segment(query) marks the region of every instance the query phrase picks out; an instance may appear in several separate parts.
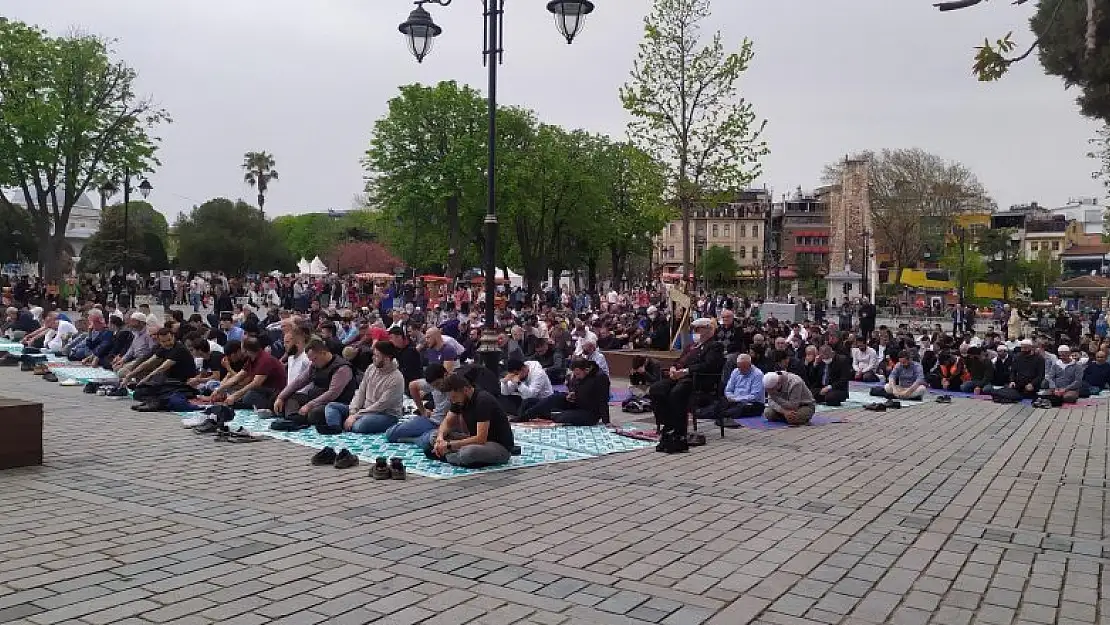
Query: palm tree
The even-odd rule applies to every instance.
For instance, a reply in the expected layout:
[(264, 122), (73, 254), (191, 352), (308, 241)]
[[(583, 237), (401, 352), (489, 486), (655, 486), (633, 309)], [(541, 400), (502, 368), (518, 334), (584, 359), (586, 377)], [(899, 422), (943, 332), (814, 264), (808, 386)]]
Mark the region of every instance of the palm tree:
[(279, 174), (274, 168), (276, 164), (274, 157), (270, 153), (263, 152), (247, 152), (244, 156), (244, 161), (242, 167), (245, 171), (244, 181), (253, 188), (257, 188), (258, 194), (257, 198), (260, 212), (264, 213), (265, 196), (270, 182), (279, 180)]

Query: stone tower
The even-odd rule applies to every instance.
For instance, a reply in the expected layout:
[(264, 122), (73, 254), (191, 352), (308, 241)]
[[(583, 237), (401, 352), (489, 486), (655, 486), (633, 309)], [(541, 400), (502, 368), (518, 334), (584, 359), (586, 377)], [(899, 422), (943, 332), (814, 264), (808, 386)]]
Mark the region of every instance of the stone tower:
[(871, 226), (871, 217), (869, 191), (869, 162), (864, 159), (848, 157), (843, 163), (840, 183), (829, 190), (830, 223), (830, 255), (829, 272), (844, 272), (847, 256), (847, 251), (851, 249), (851, 271), (861, 274), (865, 271), (864, 246), (864, 232), (871, 232), (871, 239), (868, 244), (870, 254), (874, 254), (874, 235)]

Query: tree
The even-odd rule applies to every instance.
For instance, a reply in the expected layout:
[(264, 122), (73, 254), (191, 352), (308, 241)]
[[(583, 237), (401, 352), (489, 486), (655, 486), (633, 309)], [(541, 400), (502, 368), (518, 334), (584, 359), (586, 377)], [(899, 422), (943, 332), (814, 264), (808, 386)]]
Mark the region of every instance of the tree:
[(32, 231), (32, 224), (29, 214), (25, 211), (19, 208), (14, 209), (0, 205), (0, 263), (28, 261), (35, 262), (38, 257), (38, 251)]
[[(976, 50), (973, 72), (981, 81), (998, 80), (1005, 75), (1013, 64), (1023, 61), (1036, 51), (1046, 73), (1063, 78), (1067, 87), (1078, 86), (1082, 90), (1077, 102), (1085, 115), (1110, 122), (1110, 45), (1105, 34), (1110, 28), (1110, 13), (1104, 5), (1099, 9), (1100, 0), (1038, 0), (1036, 12), (1030, 23), (1035, 39), (1022, 53), (1013, 54), (1017, 47), (1012, 31), (992, 43), (988, 38)], [(964, 9), (981, 4), (985, 0), (954, 0), (935, 4), (942, 11)], [(1024, 4), (1030, 0), (1014, 0), (1012, 4)]]
[(275, 168), (276, 162), (272, 155), (264, 151), (250, 152), (245, 153), (242, 167), (245, 171), (244, 180), (250, 187), (257, 189), (257, 199), (260, 212), (264, 213), (265, 201), (270, 182), (279, 180), (279, 175)]
[[(956, 216), (966, 213), (989, 211), (993, 205), (974, 173), (960, 163), (946, 161), (940, 157), (917, 148), (908, 149), (884, 150), (879, 153), (867, 152), (860, 156), (869, 160), (869, 183), (870, 213), (877, 254), (887, 254), (895, 268), (894, 285), (897, 291), (901, 284), (903, 270), (917, 265), (924, 256), (929, 243), (938, 233), (941, 237), (950, 230)], [(838, 162), (826, 166), (823, 178), (828, 183), (840, 182), (843, 163)]]
[(1011, 238), (1014, 233), (1012, 229), (984, 229), (979, 233), (977, 247), (981, 254), (986, 257), (987, 273), (989, 279), (1000, 284), (1003, 288), (1003, 300), (1009, 300), (1010, 292), (1021, 284), (1023, 274), (1020, 261), (1020, 249)]
[(731, 251), (723, 247), (713, 246), (705, 250), (698, 264), (703, 278), (707, 284), (726, 284), (734, 281), (740, 268)]
[(127, 218), (127, 236), (125, 245), (124, 226), (125, 220), (123, 203), (107, 207), (102, 211), (100, 227), (87, 243), (82, 251), (79, 267), (82, 271), (99, 272), (105, 273), (123, 268), (143, 273), (163, 270), (169, 268), (167, 253), (168, 237), (168, 224), (164, 216), (147, 202), (130, 202)]
[(310, 213), (310, 214), (279, 216), (272, 220), (273, 227), (279, 237), (292, 254), (299, 258), (311, 259), (317, 256), (325, 257), (337, 243), (338, 220), (326, 213)]
[[(429, 86), (415, 84), (402, 87), (399, 95), (389, 101), (387, 115), (375, 122), (372, 141), (363, 162), (368, 172), (367, 191), (371, 202), (380, 208), (381, 237), (389, 242), (395, 252), (403, 248), (410, 259), (448, 259), (448, 275), (455, 276), (465, 264), (471, 266), (480, 258), (484, 240), (482, 225), (485, 211), (486, 101), (476, 90), (451, 81)], [(502, 118), (498, 134), (505, 136), (510, 119)], [(428, 231), (439, 231), (447, 236), (428, 237)], [(502, 164), (508, 162), (502, 153)]]
[(598, 212), (598, 223), (605, 229), (613, 282), (620, 284), (626, 274), (629, 260), (632, 255), (648, 252), (653, 244), (652, 238), (662, 230), (673, 217), (673, 209), (665, 204), (664, 198), (666, 175), (663, 165), (649, 154), (628, 142), (612, 143), (604, 137), (598, 155), (600, 163), (590, 170), (596, 177), (594, 182), (609, 190), (605, 195), (606, 209)]
[(1031, 290), (1031, 296), (1034, 301), (1041, 301), (1048, 298), (1048, 289), (1059, 280), (1061, 273), (1060, 261), (1053, 258), (1048, 250), (1041, 250), (1037, 258), (1022, 263), (1022, 271), (1025, 277), (1026, 286)]
[(358, 273), (386, 273), (393, 274), (395, 270), (403, 266), (403, 262), (395, 257), (383, 246), (375, 242), (347, 242), (337, 247), (328, 258), (328, 266), (335, 272), (339, 274)]
[(1110, 123), (1098, 131), (1098, 136), (1089, 140), (1094, 147), (1087, 157), (1099, 160), (1099, 169), (1092, 174), (1092, 177), (1101, 180), (1106, 188), (1110, 190)]
[[(137, 74), (130, 67), (111, 58), (110, 41), (82, 33), (57, 38), (51, 37), (43, 30), (0, 17), (0, 187), (16, 188), (29, 212), (45, 275), (54, 280), (61, 274), (59, 264), (71, 210), (93, 181), (112, 179), (125, 168), (133, 172), (147, 171), (155, 165), (156, 140), (150, 136), (151, 129), (170, 118), (163, 110), (155, 108), (150, 101), (137, 99), (132, 88)], [(10, 201), (0, 193), (0, 208), (15, 210)]]
[(810, 254), (799, 254), (795, 264), (795, 269), (798, 283), (800, 287), (807, 287), (814, 296), (820, 298), (823, 293), (823, 289), (821, 288), (824, 269)]
[(240, 275), (251, 271), (266, 272), (273, 270), (292, 271), (295, 267), (295, 261), (272, 225), (259, 210), (240, 200), (235, 202), (220, 197), (193, 208), (188, 215), (181, 214), (174, 227), (178, 238), (178, 265), (188, 270), (221, 270), (231, 274)]
[(941, 267), (948, 270), (956, 276), (957, 289), (966, 298), (975, 298), (975, 284), (987, 274), (987, 267), (983, 257), (975, 247), (970, 237), (962, 236), (948, 244), (940, 263)]
[[(726, 53), (719, 30), (703, 43), (701, 28), (710, 16), (710, 0), (654, 0), (652, 10), (644, 20), (645, 34), (628, 83), (619, 90), (623, 105), (633, 118), (629, 126), (629, 135), (634, 143), (666, 164), (669, 170), (672, 195), (677, 201), (681, 216), (683, 240), (690, 241), (691, 210), (713, 192), (724, 192), (745, 186), (760, 173), (759, 159), (769, 151), (760, 137), (767, 122), (758, 120), (752, 105), (738, 94), (738, 81), (754, 56), (752, 41), (744, 38), (737, 53)], [(690, 275), (690, 253), (688, 245), (683, 245), (684, 279)]]

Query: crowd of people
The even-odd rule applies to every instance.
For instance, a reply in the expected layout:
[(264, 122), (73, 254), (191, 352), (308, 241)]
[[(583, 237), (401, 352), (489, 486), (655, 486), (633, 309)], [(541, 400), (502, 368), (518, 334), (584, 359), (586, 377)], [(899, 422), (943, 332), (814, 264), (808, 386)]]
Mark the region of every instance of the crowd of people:
[[(218, 275), (211, 299), (206, 285), (196, 313), (89, 300), (68, 314), (25, 301), (5, 290), (6, 315), (0, 333), (24, 344), (23, 364), (34, 364), (35, 351), (55, 353), (89, 366), (113, 370), (122, 388), (132, 389), (139, 411), (210, 407), (251, 408), (273, 418), (272, 430), (314, 428), (322, 434), (383, 434), (388, 441), (418, 444), (429, 456), (466, 467), (508, 463), (515, 447), (510, 423), (543, 420), (576, 427), (608, 423), (612, 383), (607, 352), (655, 349), (632, 358), (629, 409), (653, 413), (660, 430), (659, 452), (676, 453), (689, 449), (689, 415), (723, 423), (754, 416), (798, 426), (810, 422), (818, 405), (838, 406), (847, 400), (851, 382), (872, 384), (871, 394), (896, 402), (923, 399), (927, 390), (987, 394), (1001, 402), (1035, 399), (1039, 405), (1055, 405), (1099, 393), (1110, 385), (1106, 315), (1059, 312), (1050, 328), (1012, 321), (1016, 311), (1005, 310), (1006, 323), (981, 333), (960, 321), (947, 333), (942, 327), (878, 326), (875, 305), (859, 299), (852, 318), (789, 322), (762, 315), (758, 302), (724, 295), (698, 295), (688, 312), (674, 307), (662, 293), (640, 291), (573, 296), (568, 289), (548, 289), (524, 298), (511, 291), (498, 313), (496, 373), (481, 342), (482, 312), (480, 287), (438, 290), (416, 283), (343, 295), (345, 280), (293, 282), (310, 295), (288, 301), (279, 279), (248, 284), (245, 292), (273, 293), (274, 300), (230, 297), (234, 284)], [(685, 329), (691, 338), (675, 359), (666, 352)], [(341, 453), (314, 459), (342, 465), (358, 462)], [(194, 427), (212, 427), (202, 419)]]

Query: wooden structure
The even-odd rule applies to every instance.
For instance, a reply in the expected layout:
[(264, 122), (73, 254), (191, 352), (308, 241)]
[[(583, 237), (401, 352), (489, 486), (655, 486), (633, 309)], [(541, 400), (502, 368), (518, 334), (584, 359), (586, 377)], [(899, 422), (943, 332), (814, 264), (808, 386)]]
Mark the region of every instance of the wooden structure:
[(42, 436), (43, 432), (43, 404), (0, 397), (0, 469), (42, 465), (43, 458)]

